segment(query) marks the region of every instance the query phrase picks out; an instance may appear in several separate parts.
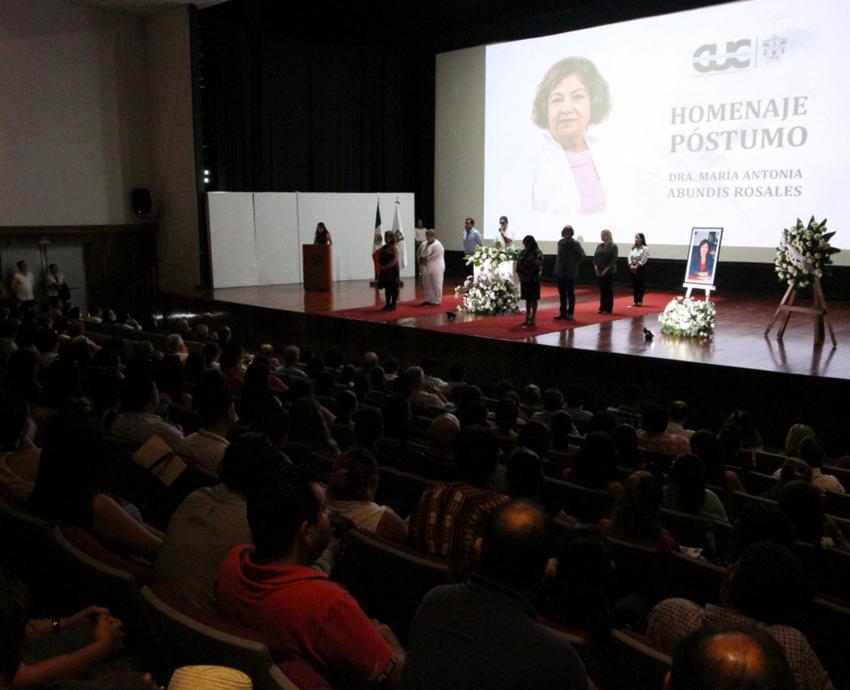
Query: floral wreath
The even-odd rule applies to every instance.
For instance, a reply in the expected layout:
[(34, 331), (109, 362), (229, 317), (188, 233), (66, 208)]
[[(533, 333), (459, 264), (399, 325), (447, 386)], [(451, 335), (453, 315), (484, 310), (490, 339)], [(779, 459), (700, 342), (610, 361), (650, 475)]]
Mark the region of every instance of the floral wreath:
[(824, 276), (826, 267), (832, 264), (831, 256), (841, 250), (831, 246), (829, 241), (836, 232), (827, 232), (826, 219), (818, 223), (813, 215), (805, 226), (798, 217), (795, 225), (783, 230), (783, 235), (774, 260), (775, 270), (779, 279), (787, 283), (790, 287), (801, 288), (808, 286), (814, 281), (815, 277), (820, 278)]

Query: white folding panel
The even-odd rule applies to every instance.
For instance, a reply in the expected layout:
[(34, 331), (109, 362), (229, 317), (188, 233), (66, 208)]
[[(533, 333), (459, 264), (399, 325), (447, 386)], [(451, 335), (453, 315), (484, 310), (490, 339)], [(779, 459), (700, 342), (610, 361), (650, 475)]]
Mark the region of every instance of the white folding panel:
[(207, 194), (211, 261), (212, 265), (212, 282), (214, 288), (253, 286), (258, 284), (258, 276), (254, 221), (253, 193), (239, 193), (217, 192)]
[(300, 283), (302, 279), (297, 207), (298, 193), (254, 193), (254, 213), (257, 274), (257, 285), (284, 284)]
[(324, 222), (333, 238), (333, 281), (370, 279), (374, 277), (374, 266), (371, 255), (376, 206), (379, 198), (381, 202), (382, 227), (384, 231), (391, 229), (396, 197), (400, 203), (400, 220), (406, 238), (405, 247), (408, 266), (401, 271), (402, 277), (412, 277), (414, 273), (414, 252), (413, 239), (415, 194), (370, 194), (300, 193), (298, 203), (300, 244), (313, 243), (317, 222)]

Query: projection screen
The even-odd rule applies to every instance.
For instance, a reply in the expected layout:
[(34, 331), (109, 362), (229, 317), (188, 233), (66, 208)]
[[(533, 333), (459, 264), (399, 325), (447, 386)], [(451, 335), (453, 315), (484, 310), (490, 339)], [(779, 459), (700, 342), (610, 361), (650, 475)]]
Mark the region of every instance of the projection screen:
[[(460, 227), (462, 201), (440, 176), (441, 142), (455, 138), (454, 145), (465, 147), (468, 175), (481, 170), (483, 218), (477, 220), (487, 239), (495, 239), (499, 215), (508, 215), (516, 235), (533, 234), (540, 240), (555, 242), (563, 226), (569, 222), (583, 240), (595, 243), (602, 228), (611, 228), (619, 244), (630, 244), (635, 232), (644, 232), (655, 256), (682, 258), (693, 226), (723, 227), (725, 259), (771, 261), (782, 230), (800, 217), (828, 218), (838, 246), (844, 246), (850, 214), (850, 195), (843, 189), (850, 174), (850, 139), (843, 130), (850, 120), (845, 40), (850, 30), (850, 4), (842, 0), (751, 0), (486, 47), (483, 74), (456, 66), (480, 63), (468, 50), (438, 56), (437, 181), (438, 221)], [(466, 215), (474, 214), (475, 193), (468, 194)], [(463, 81), (468, 95), (451, 98)], [(483, 90), (483, 109), (470, 101)], [(835, 263), (848, 264), (847, 252), (837, 255)], [(455, 122), (461, 133), (449, 132)]]

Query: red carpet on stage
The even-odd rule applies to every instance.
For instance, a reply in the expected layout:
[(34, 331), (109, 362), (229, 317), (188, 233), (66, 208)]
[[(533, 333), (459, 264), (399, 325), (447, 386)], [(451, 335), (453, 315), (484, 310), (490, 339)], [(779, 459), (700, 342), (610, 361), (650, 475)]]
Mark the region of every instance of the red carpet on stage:
[(598, 304), (596, 300), (577, 303), (573, 321), (558, 321), (554, 320), (559, 310), (558, 304), (539, 304), (535, 327), (525, 328), (521, 326), (524, 317), (523, 313), (504, 316), (482, 316), (472, 321), (455, 322), (435, 327), (439, 330), (504, 339), (521, 339), (552, 332), (572, 329), (584, 326), (661, 312), (674, 295), (668, 293), (646, 293), (643, 306), (631, 308), (632, 296), (621, 296), (615, 300), (613, 313), (607, 315), (597, 314)]
[(391, 322), (403, 318), (432, 315), (458, 309), (458, 301), (452, 296), (444, 295), (441, 304), (437, 306), (421, 306), (421, 300), (398, 302), (394, 311), (383, 311), (383, 301), (372, 305), (331, 312), (332, 315), (350, 319), (383, 322)]

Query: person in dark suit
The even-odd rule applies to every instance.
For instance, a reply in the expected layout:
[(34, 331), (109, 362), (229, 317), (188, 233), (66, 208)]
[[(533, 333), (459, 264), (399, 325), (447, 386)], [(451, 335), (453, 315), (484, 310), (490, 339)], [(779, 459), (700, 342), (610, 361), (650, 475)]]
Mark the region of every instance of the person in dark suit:
[(558, 316), (553, 317), (557, 320), (572, 320), (575, 304), (575, 280), (577, 276), (580, 262), (585, 259), (586, 255), (580, 243), (573, 239), (574, 231), (570, 225), (566, 225), (562, 230), (562, 238), (558, 243), (556, 260), (554, 273), (557, 280), (560, 299), (560, 308)]

